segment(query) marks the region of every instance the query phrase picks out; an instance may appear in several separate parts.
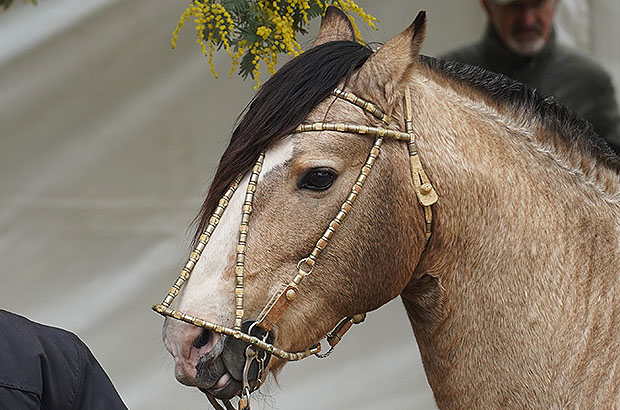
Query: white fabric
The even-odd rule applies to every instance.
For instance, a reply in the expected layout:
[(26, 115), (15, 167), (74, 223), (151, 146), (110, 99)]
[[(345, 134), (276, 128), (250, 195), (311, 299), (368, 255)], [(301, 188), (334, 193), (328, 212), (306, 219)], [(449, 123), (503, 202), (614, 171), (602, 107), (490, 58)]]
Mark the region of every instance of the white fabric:
[[(178, 50), (172, 51), (169, 44), (172, 30), (188, 1), (108, 0), (42, 0), (36, 8), (17, 0), (9, 11), (0, 15), (0, 235), (1, 307), (76, 332), (91, 347), (131, 409), (207, 408), (207, 402), (199, 391), (183, 387), (174, 380), (172, 363), (160, 340), (161, 317), (150, 311), (151, 302), (160, 301), (186, 258), (191, 231), (187, 229), (198, 208), (236, 118), (253, 93), (251, 82), (228, 77), (228, 56), (218, 55), (219, 80), (212, 79), (207, 62), (194, 43), (191, 22), (181, 33)], [(398, 300), (369, 315), (366, 324), (353, 328), (329, 360), (310, 359), (287, 366), (280, 378), (281, 389), (273, 382), (268, 385), (259, 408), (336, 409), (430, 409), (434, 406), (407, 318)], [(485, 21), (477, 2), (462, 2), (457, 14), (453, 0), (396, 1), (358, 3), (381, 19), (379, 32), (361, 31), (382, 42), (410, 24), (419, 8), (428, 10), (429, 30), (424, 52), (431, 55), (478, 38)], [(569, 27), (580, 27), (574, 43), (602, 60), (620, 78), (619, 50), (616, 43), (620, 13), (616, 0), (583, 2), (566, 0), (561, 26), (570, 35)], [(577, 18), (582, 9), (588, 11), (586, 20)]]

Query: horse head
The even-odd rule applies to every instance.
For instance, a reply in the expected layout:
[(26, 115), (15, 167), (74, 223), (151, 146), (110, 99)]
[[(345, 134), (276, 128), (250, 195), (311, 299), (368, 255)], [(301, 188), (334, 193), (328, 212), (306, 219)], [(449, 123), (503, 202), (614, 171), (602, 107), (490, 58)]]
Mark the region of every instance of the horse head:
[[(425, 14), (419, 13), (412, 25), (375, 52), (355, 42), (354, 32), (347, 16), (331, 6), (323, 19), (314, 47), (283, 67), (260, 90), (240, 122), (221, 161), (201, 214), (197, 247), (165, 303), (157, 310), (180, 320), (165, 319), (164, 343), (175, 359), (177, 380), (185, 384), (198, 387), (209, 395), (225, 400), (259, 385), (268, 371), (277, 372), (285, 363), (318, 352), (318, 342), (345, 318), (338, 331), (399, 295), (408, 284), (427, 242), (429, 217), (417, 203), (420, 192), (410, 169), (411, 145), (406, 132), (406, 84), (415, 69), (425, 30)], [(393, 134), (406, 141), (389, 138)]]
[(346, 15), (330, 7), (313, 48), (286, 64), (259, 91), (231, 136), (199, 216), (198, 232), (190, 258), (162, 303), (153, 308), (165, 316), (164, 343), (175, 359), (177, 380), (205, 391), (213, 404), (240, 394), (240, 408), (270, 372), (277, 373), (286, 362), (321, 353), (320, 341), (325, 335), (331, 347), (368, 312), (400, 295), (415, 333), (427, 376), (439, 408), (612, 407), (618, 403), (620, 373), (614, 371), (620, 358), (620, 317), (617, 302), (620, 298), (620, 162), (583, 119), (524, 85), (479, 68), (419, 55), (425, 28), (425, 14), (420, 13), (411, 26), (374, 52), (356, 41)]

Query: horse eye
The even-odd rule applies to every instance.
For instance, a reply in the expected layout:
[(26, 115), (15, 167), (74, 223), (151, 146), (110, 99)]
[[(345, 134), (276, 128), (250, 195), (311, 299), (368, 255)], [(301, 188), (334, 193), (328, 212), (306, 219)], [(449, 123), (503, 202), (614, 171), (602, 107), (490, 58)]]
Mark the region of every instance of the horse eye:
[(336, 172), (332, 169), (328, 168), (313, 168), (306, 173), (298, 183), (298, 187), (301, 189), (308, 189), (318, 191), (322, 191), (328, 189), (336, 178), (337, 176)]

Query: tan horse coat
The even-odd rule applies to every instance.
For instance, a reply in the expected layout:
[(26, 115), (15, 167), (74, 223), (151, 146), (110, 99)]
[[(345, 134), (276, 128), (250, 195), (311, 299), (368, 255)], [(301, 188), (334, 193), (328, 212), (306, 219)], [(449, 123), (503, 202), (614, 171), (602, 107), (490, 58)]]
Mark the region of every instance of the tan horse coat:
[[(423, 164), (441, 199), (433, 208), (435, 215), (432, 240), (424, 246), (422, 209), (416, 202), (404, 143), (387, 141), (355, 209), (322, 256), (313, 274), (304, 281), (301, 297), (276, 326), (276, 345), (295, 351), (313, 345), (343, 317), (374, 309), (401, 294), (420, 348), (427, 376), (440, 408), (614, 408), (620, 405), (620, 218), (620, 181), (618, 161), (594, 149), (573, 146), (566, 136), (572, 124), (563, 124), (560, 117), (540, 114), (527, 104), (498, 98), (468, 82), (458, 80), (422, 61), (418, 55), (426, 27), (417, 20), (412, 26), (377, 50), (343, 88), (380, 105), (395, 118), (391, 126), (404, 131), (402, 95), (409, 86), (414, 104), (414, 127)], [(290, 135), (266, 156), (283, 155), (282, 143), (289, 146), (287, 153), (263, 178), (257, 189), (247, 252), (246, 316), (255, 318), (279, 284), (288, 282), (298, 260), (307, 254), (347, 194), (373, 142), (366, 136), (326, 132)], [(234, 305), (219, 301), (233, 288), (234, 251), (221, 249), (221, 276), (213, 280), (205, 263), (201, 261), (179, 300), (179, 309), (228, 324)], [(330, 97), (314, 109), (306, 120), (374, 125), (377, 120), (350, 104)], [(316, 167), (330, 167), (339, 177), (329, 191), (311, 192), (299, 190), (297, 182), (305, 172)], [(347, 19), (333, 12), (323, 22), (316, 45), (335, 39), (354, 39)], [(183, 324), (168, 324), (165, 338), (180, 351), (192, 352), (190, 336), (182, 340)], [(269, 368), (276, 372), (284, 363), (273, 360)], [(180, 377), (184, 383), (198, 385), (188, 375)]]

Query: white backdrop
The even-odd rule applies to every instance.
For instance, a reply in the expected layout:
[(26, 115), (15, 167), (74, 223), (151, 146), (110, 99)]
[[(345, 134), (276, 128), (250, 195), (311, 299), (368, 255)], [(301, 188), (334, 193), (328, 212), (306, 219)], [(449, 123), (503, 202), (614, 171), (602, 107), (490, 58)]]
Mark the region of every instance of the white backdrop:
[[(184, 261), (191, 232), (187, 229), (197, 210), (237, 116), (253, 93), (252, 83), (228, 77), (228, 56), (218, 56), (220, 79), (212, 79), (208, 65), (194, 43), (192, 27), (183, 30), (177, 51), (169, 48), (170, 33), (188, 1), (118, 0), (42, 0), (36, 8), (17, 1), (12, 9), (0, 15), (0, 300), (0, 307), (78, 333), (104, 365), (130, 409), (207, 408), (203, 394), (174, 382), (171, 359), (160, 343), (161, 318), (149, 310), (151, 303), (160, 300)], [(328, 360), (309, 359), (287, 366), (280, 379), (281, 387), (272, 382), (263, 394), (263, 408), (332, 409), (434, 409), (407, 318), (398, 300), (377, 311), (370, 314), (365, 326), (355, 327)], [(385, 41), (410, 24), (419, 9), (428, 10), (429, 30), (423, 53), (434, 55), (478, 38), (485, 20), (475, 0), (364, 1), (358, 3), (380, 19), (378, 32), (363, 30), (371, 41)], [(563, 1), (558, 23), (560, 38), (603, 62), (620, 84), (620, 26), (620, 3), (615, 0)]]

